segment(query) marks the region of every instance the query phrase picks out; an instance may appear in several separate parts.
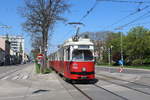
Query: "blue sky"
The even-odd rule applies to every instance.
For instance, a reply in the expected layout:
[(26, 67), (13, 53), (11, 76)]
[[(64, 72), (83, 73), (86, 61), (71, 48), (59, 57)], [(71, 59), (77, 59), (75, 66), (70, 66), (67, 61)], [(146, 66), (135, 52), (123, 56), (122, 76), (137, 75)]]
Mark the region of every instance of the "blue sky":
[[(138, 8), (142, 8), (148, 5), (149, 4), (142, 4), (122, 3), (102, 2), (97, 2), (96, 6), (90, 14), (84, 19), (81, 21), (86, 25), (82, 27), (81, 28), (80, 32), (90, 31), (91, 32), (102, 31), (106, 30), (115, 31), (114, 28), (121, 26), (135, 19), (149, 11), (150, 11), (150, 7), (140, 12), (125, 19), (120, 21), (118, 24), (111, 26), (110, 25), (115, 22), (119, 20), (133, 12), (137, 11)], [(21, 24), (26, 20), (20, 16), (17, 9), (22, 6), (23, 6), (23, 0), (1, 0), (0, 3), (0, 25), (4, 24), (12, 27), (8, 30), (0, 28), (0, 35), (4, 35), (9, 32), (9, 35), (23, 35), (25, 38), (25, 51), (28, 52), (31, 50), (30, 39), (29, 33), (23, 31)], [(68, 0), (68, 3), (71, 4), (70, 11), (62, 15), (63, 16), (69, 21), (65, 22), (75, 22), (80, 20), (90, 8), (94, 5), (95, 1), (96, 0)], [(52, 51), (56, 50), (56, 46), (63, 43), (64, 41), (65, 40), (74, 35), (75, 29), (75, 28), (69, 25), (65, 25), (65, 24), (61, 22), (57, 22), (55, 25), (53, 37), (51, 39), (51, 43), (53, 46), (48, 50)], [(122, 31), (125, 33), (132, 27), (134, 26), (141, 25), (145, 26), (146, 28), (150, 28), (150, 19), (149, 21), (150, 14), (147, 14), (146, 17), (141, 18), (141, 20), (137, 21), (121, 30), (116, 30), (118, 31)], [(140, 0), (127, 0), (130, 1), (142, 1)], [(148, 1), (150, 0), (146, 0), (144, 1)]]

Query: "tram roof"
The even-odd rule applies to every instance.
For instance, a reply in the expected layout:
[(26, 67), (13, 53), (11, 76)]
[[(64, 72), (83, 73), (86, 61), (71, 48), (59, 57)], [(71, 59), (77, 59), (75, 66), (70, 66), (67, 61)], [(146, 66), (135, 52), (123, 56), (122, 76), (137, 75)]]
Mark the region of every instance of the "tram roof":
[(73, 39), (71, 38), (65, 41), (63, 45), (63, 46), (74, 45), (93, 45), (93, 44), (90, 39), (85, 38), (81, 38), (81, 36), (78, 41), (73, 41)]

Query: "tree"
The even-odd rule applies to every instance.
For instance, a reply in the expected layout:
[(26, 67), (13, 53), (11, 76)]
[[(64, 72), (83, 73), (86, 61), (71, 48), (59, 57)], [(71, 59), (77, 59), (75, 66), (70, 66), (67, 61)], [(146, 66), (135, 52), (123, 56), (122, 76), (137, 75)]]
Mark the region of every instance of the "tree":
[(47, 64), (46, 63), (47, 53), (48, 37), (49, 39), (51, 35), (52, 37), (52, 33), (50, 33), (50, 30), (52, 30), (56, 21), (61, 20), (65, 20), (65, 19), (61, 17), (61, 14), (65, 12), (68, 8), (69, 6), (66, 2), (65, 0), (24, 0), (25, 2), (25, 6), (26, 7), (22, 8), (21, 14), (26, 18), (26, 20), (23, 25), (24, 29), (29, 32), (33, 34), (31, 35), (37, 40), (38, 40), (37, 37), (41, 39), (42, 40), (42, 44), (40, 44), (42, 48), (42, 54), (44, 54), (44, 58), (42, 64), (42, 71), (41, 69), (42, 73), (46, 67)]
[(38, 49), (33, 49), (32, 48), (31, 53), (34, 59), (36, 59), (38, 54), (39, 54), (40, 50)]
[(145, 61), (147, 60), (145, 59), (150, 58), (150, 43), (149, 45), (150, 41), (150, 31), (147, 29), (143, 27), (139, 26), (137, 27), (132, 28), (130, 31), (129, 31), (127, 36), (125, 40), (126, 42), (125, 48), (127, 57), (126, 60), (132, 64), (139, 64), (150, 63), (150, 61), (148, 62)]
[(106, 48), (107, 50), (106, 45), (106, 39), (109, 34), (113, 34), (112, 33), (111, 31), (100, 31), (96, 32), (85, 32), (79, 35), (82, 37), (85, 37), (87, 34), (88, 36), (92, 41), (94, 44), (95, 50), (94, 51), (97, 56), (96, 58), (96, 62), (99, 64), (103, 63), (107, 63), (108, 59), (107, 56), (108, 58), (108, 54)]
[[(117, 33), (112, 32), (112, 33), (107, 35), (106, 42), (106, 46), (108, 51), (110, 48), (111, 56), (112, 60), (116, 62), (121, 59), (121, 34), (123, 34), (119, 32)], [(125, 38), (124, 34), (123, 36), (123, 40)], [(122, 47), (123, 49), (124, 52), (124, 47)], [(124, 53), (123, 55), (125, 55)], [(123, 43), (124, 45), (124, 42)]]

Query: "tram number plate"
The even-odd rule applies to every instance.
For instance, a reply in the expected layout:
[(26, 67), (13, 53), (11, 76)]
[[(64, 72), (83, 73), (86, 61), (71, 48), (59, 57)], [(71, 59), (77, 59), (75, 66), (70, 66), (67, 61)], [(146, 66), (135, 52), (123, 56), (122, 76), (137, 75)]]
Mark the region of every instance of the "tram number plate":
[(87, 79), (87, 76), (82, 76), (81, 79)]

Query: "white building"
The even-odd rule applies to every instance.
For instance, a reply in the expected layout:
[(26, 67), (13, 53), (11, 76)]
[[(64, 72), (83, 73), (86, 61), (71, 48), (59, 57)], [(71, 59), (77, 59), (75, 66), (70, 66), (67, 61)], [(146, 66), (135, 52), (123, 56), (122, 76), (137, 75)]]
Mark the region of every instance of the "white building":
[(12, 50), (15, 52), (23, 54), (22, 55), (23, 61), (24, 59), (24, 38), (21, 36), (0, 36), (1, 37), (5, 39), (8, 39), (10, 43), (11, 49)]

